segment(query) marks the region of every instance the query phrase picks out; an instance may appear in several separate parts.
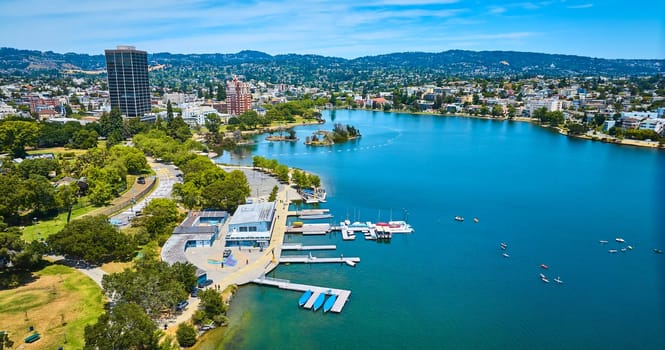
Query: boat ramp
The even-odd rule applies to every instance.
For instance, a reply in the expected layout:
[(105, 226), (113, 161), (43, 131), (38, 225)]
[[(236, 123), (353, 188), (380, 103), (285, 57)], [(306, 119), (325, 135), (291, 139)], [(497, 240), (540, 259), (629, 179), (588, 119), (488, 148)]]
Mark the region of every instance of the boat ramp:
[(335, 302), (330, 310), (331, 312), (340, 313), (348, 300), (352, 291), (348, 290), (339, 289), (317, 286), (292, 283), (289, 280), (272, 278), (264, 276), (259, 277), (251, 282), (261, 285), (273, 286), (282, 289), (303, 292), (310, 290), (313, 292), (312, 294), (303, 306), (306, 309), (311, 309), (317, 298), (322, 294), (338, 295)]

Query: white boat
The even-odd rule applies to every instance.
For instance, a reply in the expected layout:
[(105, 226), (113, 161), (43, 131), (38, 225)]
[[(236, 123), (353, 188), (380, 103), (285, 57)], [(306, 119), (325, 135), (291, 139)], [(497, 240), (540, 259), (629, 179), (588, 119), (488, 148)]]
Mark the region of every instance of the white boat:
[(626, 241), (622, 238), (618, 237), (614, 239), (616, 240), (615, 241), (620, 243), (624, 243)]
[(453, 218), (457, 221), (462, 222), (464, 221), (464, 217), (460, 216), (456, 216)]
[(502, 253), (502, 257), (503, 256), (507, 258), (508, 258), (511, 256), (507, 253)]
[(507, 246), (507, 244), (502, 242), (500, 243), (500, 247), (502, 250), (506, 250)]
[(621, 248), (621, 252), (625, 252), (628, 250), (625, 248)]
[(563, 284), (563, 282), (558, 275), (557, 278), (554, 279), (555, 282), (559, 284)]
[(473, 219), (474, 223), (478, 223), (479, 221), (479, 219), (475, 217)]
[(630, 250), (633, 250), (633, 247), (630, 245), (629, 245), (626, 247)]
[(615, 249), (611, 249), (607, 251), (610, 253), (616, 253), (619, 251)]
[(414, 232), (414, 229), (409, 224), (404, 221), (389, 221), (387, 226), (383, 225), (383, 229), (385, 232), (394, 233), (410, 233)]
[(602, 244), (606, 244), (609, 242), (606, 240), (600, 240), (599, 243)]
[(544, 274), (540, 273), (539, 275), (541, 279), (547, 278), (546, 277)]
[(550, 283), (549, 279), (548, 279), (544, 277), (540, 279), (542, 280), (542, 281), (546, 283)]

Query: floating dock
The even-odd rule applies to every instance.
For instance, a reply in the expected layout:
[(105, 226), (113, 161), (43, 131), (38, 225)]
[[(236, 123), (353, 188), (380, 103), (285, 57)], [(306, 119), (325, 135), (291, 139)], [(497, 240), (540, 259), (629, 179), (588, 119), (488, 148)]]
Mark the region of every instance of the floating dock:
[(303, 220), (310, 220), (325, 219), (334, 217), (330, 214), (312, 214), (308, 215), (300, 215), (299, 214), (298, 219)]
[(290, 226), (286, 227), (285, 233), (293, 233), (307, 235), (322, 235), (330, 232), (330, 224), (322, 223), (314, 223), (312, 224), (304, 224), (300, 227), (296, 227)]
[(300, 243), (288, 243), (282, 245), (282, 250), (296, 250), (300, 251), (305, 250), (334, 250), (336, 249), (336, 245), (311, 245), (307, 246), (303, 245)]
[(316, 257), (309, 255), (304, 256), (282, 256), (278, 259), (280, 263), (345, 263), (351, 266), (355, 266), (355, 264), (360, 262), (360, 257), (334, 257), (330, 258)]
[(270, 277), (263, 276), (252, 281), (253, 283), (261, 285), (273, 286), (282, 289), (303, 292), (310, 290), (313, 292), (312, 294), (303, 307), (307, 309), (311, 309), (315, 301), (321, 293), (337, 295), (337, 298), (330, 311), (336, 313), (340, 313), (345, 305), (350, 296), (351, 292), (352, 291), (339, 289), (324, 287), (309, 285), (291, 283), (289, 280), (270, 278)]
[(287, 212), (287, 216), (292, 216), (311, 215), (320, 215), (329, 214), (330, 210), (328, 209), (302, 209), (304, 210), (294, 211), (289, 211)]

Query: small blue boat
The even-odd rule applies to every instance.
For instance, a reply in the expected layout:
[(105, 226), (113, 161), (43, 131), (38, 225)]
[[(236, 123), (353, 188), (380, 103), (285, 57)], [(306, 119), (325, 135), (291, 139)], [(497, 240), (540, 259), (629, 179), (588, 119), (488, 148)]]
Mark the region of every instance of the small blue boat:
[(302, 307), (309, 299), (313, 293), (311, 290), (307, 290), (300, 298), (298, 302), (299, 307)]
[(321, 293), (317, 298), (314, 303), (313, 306), (313, 311), (317, 311), (323, 305), (326, 295), (325, 293)]
[(333, 294), (327, 299), (323, 307), (323, 309), (324, 313), (330, 311), (334, 304), (335, 304), (337, 297), (338, 296)]

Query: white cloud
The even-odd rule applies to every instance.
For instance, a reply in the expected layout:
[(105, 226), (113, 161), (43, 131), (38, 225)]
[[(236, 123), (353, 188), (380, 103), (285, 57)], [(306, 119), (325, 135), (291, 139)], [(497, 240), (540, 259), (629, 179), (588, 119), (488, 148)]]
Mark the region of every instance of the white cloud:
[(496, 7), (491, 7), (489, 8), (489, 12), (492, 14), (502, 14), (502, 13), (506, 12), (507, 9), (505, 7), (501, 7), (495, 6)]
[(567, 6), (567, 8), (572, 9), (582, 9), (594, 7), (592, 3), (588, 3), (586, 4), (577, 5)]

